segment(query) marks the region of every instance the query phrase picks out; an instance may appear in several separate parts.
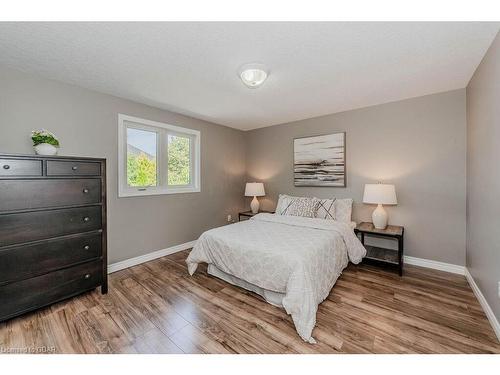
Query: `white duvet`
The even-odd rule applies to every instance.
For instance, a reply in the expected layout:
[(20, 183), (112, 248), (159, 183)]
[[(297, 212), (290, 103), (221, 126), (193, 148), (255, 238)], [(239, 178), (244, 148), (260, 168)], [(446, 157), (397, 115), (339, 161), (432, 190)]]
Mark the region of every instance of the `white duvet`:
[(221, 270), (262, 288), (285, 294), (282, 303), (287, 313), (291, 315), (297, 331), (301, 338), (311, 343), (315, 342), (311, 335), (316, 322), (316, 313), (318, 305), (328, 296), (332, 287), (349, 261), (358, 264), (365, 255), (366, 251), (348, 224), (330, 220), (278, 215), (261, 213), (246, 221), (213, 229), (205, 232), (201, 235), (186, 261), (191, 275), (195, 272), (198, 264), (202, 262), (214, 265)]

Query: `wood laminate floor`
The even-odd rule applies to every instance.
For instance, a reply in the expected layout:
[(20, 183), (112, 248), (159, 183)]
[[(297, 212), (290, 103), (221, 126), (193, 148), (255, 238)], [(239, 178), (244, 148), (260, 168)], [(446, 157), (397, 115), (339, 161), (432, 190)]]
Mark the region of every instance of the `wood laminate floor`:
[(340, 277), (329, 296), (319, 307), (316, 327), (312, 334), (319, 343), (313, 345), (303, 342), (296, 333), (291, 318), (282, 310), (266, 303), (258, 296), (207, 275), (205, 267), (201, 267), (193, 277), (188, 276), (184, 260), (189, 252), (185, 251), (111, 274), (109, 294), (103, 296), (96, 290), (24, 316), (0, 324), (0, 352), (46, 351), (58, 353), (500, 353), (500, 346), (478, 302), (463, 276), (411, 266), (405, 266), (405, 274), (402, 278), (391, 272), (365, 265), (350, 265)]

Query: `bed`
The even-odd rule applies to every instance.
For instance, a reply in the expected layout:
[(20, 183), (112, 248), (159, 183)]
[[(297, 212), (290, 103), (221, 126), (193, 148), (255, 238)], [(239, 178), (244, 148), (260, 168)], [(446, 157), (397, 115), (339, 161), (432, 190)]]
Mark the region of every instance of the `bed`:
[(332, 220), (294, 216), (285, 216), (265, 213), (261, 213), (246, 221), (217, 228), (204, 232), (200, 237), (186, 260), (190, 275), (194, 274), (199, 263), (207, 263), (209, 273), (226, 281), (257, 293), (271, 304), (282, 307), (291, 315), (299, 336), (308, 343), (315, 343), (312, 333), (316, 322), (316, 313), (318, 306), (329, 294), (338, 277), (349, 261), (358, 264), (366, 254), (366, 250), (355, 235), (351, 224)]

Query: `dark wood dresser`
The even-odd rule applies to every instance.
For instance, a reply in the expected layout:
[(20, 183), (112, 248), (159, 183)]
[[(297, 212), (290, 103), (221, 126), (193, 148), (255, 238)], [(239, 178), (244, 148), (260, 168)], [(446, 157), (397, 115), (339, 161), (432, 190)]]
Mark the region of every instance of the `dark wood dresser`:
[(106, 179), (106, 159), (49, 156), (0, 154), (0, 321), (36, 309), (101, 286), (101, 293), (107, 293)]

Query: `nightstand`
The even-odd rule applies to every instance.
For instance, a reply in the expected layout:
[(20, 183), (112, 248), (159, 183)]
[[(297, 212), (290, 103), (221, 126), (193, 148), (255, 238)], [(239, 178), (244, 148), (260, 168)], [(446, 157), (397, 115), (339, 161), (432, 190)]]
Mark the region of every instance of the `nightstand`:
[[(238, 217), (238, 221), (241, 221), (242, 216), (243, 217), (250, 218), (256, 215), (251, 211), (246, 211), (242, 212), (239, 212)], [(273, 212), (267, 211), (262, 210), (257, 213), (275, 213)]]
[(400, 226), (389, 225), (384, 229), (376, 229), (371, 222), (363, 222), (358, 224), (354, 230), (355, 234), (360, 234), (362, 244), (364, 245), (366, 235), (377, 237), (392, 239), (398, 241), (398, 250), (387, 249), (374, 246), (366, 245), (367, 255), (362, 262), (371, 263), (397, 268), (400, 276), (402, 276), (403, 271), (404, 237), (404, 227)]

